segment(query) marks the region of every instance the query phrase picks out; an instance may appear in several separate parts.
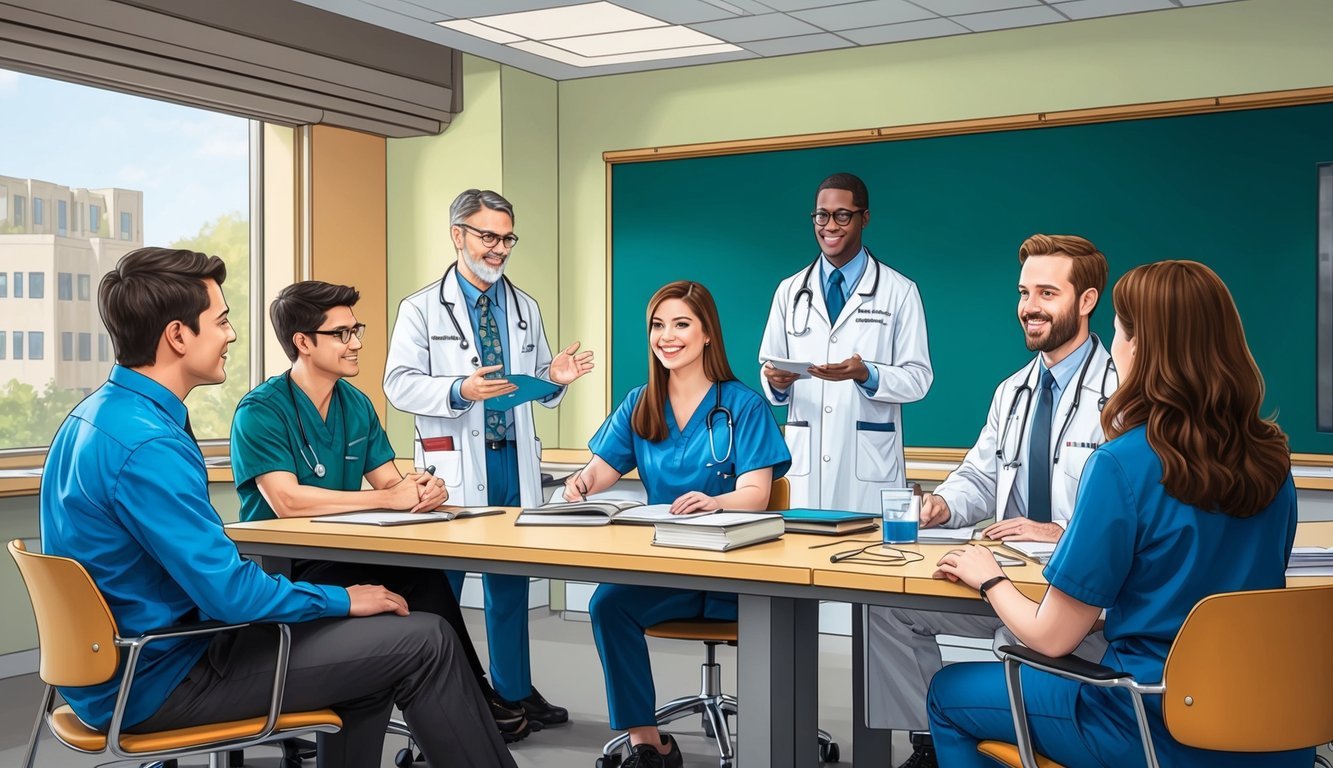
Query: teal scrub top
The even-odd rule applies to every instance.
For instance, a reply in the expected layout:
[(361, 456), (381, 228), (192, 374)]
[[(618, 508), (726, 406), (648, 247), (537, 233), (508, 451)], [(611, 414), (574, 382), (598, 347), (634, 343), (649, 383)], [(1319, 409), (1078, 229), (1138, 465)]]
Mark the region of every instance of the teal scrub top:
[[(307, 395), (284, 374), (266, 380), (241, 399), (232, 422), (231, 447), (232, 469), (241, 504), (240, 517), (243, 521), (274, 519), (276, 515), (257, 487), (256, 477), (278, 471), (293, 473), (300, 484), (340, 491), (360, 491), (364, 475), (396, 457), (369, 398), (345, 380), (337, 380), (325, 421)], [(321, 462), (326, 468), (325, 476), (318, 477), (313, 467)], [(310, 444), (302, 440), (301, 426)]]
[[(622, 475), (637, 467), (650, 504), (669, 504), (686, 492), (699, 491), (711, 496), (735, 491), (737, 476), (765, 467), (772, 467), (774, 480), (785, 475), (791, 464), (791, 457), (767, 403), (756, 393), (738, 381), (733, 380), (714, 384), (697, 407), (683, 430), (679, 429), (669, 401), (664, 406), (669, 435), (658, 443), (649, 442), (634, 432), (631, 423), (633, 411), (645, 388), (641, 386), (631, 391), (590, 442), (589, 449)], [(733, 427), (729, 428), (721, 412), (713, 414), (711, 436), (708, 427), (708, 416), (717, 404), (718, 387), (721, 387), (721, 406), (731, 412)]]
[[(1160, 682), (1166, 656), (1187, 615), (1201, 598), (1223, 592), (1284, 588), (1285, 572), (1297, 525), (1296, 493), (1290, 475), (1266, 508), (1248, 519), (1192, 507), (1170, 496), (1161, 483), (1163, 465), (1147, 441), (1146, 429), (1140, 425), (1093, 451), (1082, 474), (1072, 520), (1043, 574), (1051, 585), (1083, 603), (1106, 609), (1105, 636), (1109, 645), (1101, 663), (1131, 673), (1142, 683)], [(1088, 746), (1106, 765), (1142, 765), (1142, 754), (1129, 697), (1125, 691), (1083, 685), (1076, 717)], [(1163, 766), (1211, 766), (1215, 768), (1305, 768), (1311, 764), (1312, 750), (1262, 754), (1218, 753), (1184, 746), (1169, 736), (1161, 716), (1161, 696), (1145, 696), (1158, 756)]]

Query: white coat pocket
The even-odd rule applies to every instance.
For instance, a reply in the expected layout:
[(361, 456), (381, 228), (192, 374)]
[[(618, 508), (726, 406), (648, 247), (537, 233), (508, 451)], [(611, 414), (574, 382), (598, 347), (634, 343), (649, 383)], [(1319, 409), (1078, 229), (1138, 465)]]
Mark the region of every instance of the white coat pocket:
[(1059, 463), (1065, 473), (1073, 482), (1074, 487), (1076, 488), (1086, 464), (1095, 446), (1088, 444), (1069, 445), (1067, 441), (1061, 448)]
[(462, 484), (462, 451), (454, 449), (453, 437), (442, 437), (440, 438), (427, 438), (420, 441), (421, 459), (421, 467), (435, 466), (435, 477), (444, 481), (447, 488), (459, 488)]
[(871, 482), (900, 484), (898, 437), (895, 424), (891, 422), (873, 422), (857, 421), (856, 426), (856, 471), (858, 480)]
[(786, 424), (783, 429), (785, 441), (792, 458), (791, 466), (787, 474), (794, 476), (807, 476), (810, 472), (811, 441), (812, 433), (807, 421), (793, 421)]

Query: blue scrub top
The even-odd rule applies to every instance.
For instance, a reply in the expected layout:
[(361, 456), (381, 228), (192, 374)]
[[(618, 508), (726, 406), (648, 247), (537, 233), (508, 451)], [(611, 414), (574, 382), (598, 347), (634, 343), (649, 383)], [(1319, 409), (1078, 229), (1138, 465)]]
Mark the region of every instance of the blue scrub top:
[[(239, 403), (232, 423), (231, 442), (232, 469), (241, 504), (240, 517), (243, 521), (274, 519), (276, 515), (259, 490), (255, 478), (277, 470), (294, 474), (300, 484), (339, 491), (360, 491), (364, 475), (396, 457), (370, 400), (346, 380), (336, 381), (326, 421), (305, 393), (284, 374), (270, 378), (248, 393)], [(297, 419), (297, 407), (310, 446), (303, 441)], [(325, 464), (326, 476), (318, 477), (312, 467), (319, 463)]]
[[(654, 444), (636, 434), (631, 425), (633, 411), (645, 388), (641, 386), (631, 391), (605, 422), (589, 443), (590, 450), (622, 475), (637, 467), (646, 491), (648, 504), (669, 504), (685, 492), (698, 491), (714, 496), (735, 490), (737, 476), (760, 468), (772, 467), (774, 479), (784, 476), (791, 464), (791, 457), (767, 404), (757, 393), (738, 381), (733, 380), (714, 384), (697, 407), (683, 430), (679, 429), (669, 401), (664, 406), (669, 433), (666, 439)], [(717, 389), (721, 386), (721, 405), (731, 412), (734, 429), (729, 430), (724, 416), (714, 412), (711, 451), (707, 417), (717, 403)], [(732, 441), (730, 456), (726, 456), (730, 437)], [(720, 464), (714, 461), (715, 456), (725, 459)]]
[[(1296, 494), (1290, 474), (1269, 506), (1252, 517), (1239, 518), (1190, 506), (1168, 495), (1161, 483), (1162, 463), (1149, 444), (1142, 425), (1094, 450), (1083, 472), (1071, 522), (1043, 574), (1051, 585), (1082, 602), (1106, 609), (1105, 633), (1109, 646), (1102, 663), (1131, 673), (1142, 683), (1159, 683), (1168, 651), (1192, 607), (1204, 597), (1223, 592), (1284, 588), (1287, 563), (1297, 526)], [(1142, 755), (1127, 692), (1083, 686), (1077, 716), (1089, 745), (1122, 746), (1129, 764), (1141, 765)], [(1153, 727), (1153, 736), (1162, 764), (1266, 768), (1310, 764), (1309, 750), (1275, 754), (1218, 753), (1186, 747), (1170, 738), (1162, 721), (1160, 697), (1145, 697)], [(1115, 764), (1115, 748), (1099, 753), (1106, 764)]]

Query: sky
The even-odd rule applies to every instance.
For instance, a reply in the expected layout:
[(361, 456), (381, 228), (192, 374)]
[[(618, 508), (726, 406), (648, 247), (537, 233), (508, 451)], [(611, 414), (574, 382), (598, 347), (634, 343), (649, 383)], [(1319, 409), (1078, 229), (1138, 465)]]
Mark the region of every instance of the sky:
[(0, 69), (0, 144), (0, 175), (38, 179), (73, 188), (121, 187), (144, 192), (144, 245), (164, 245), (196, 234), (202, 226), (229, 212), (248, 217), (248, 121), (242, 118)]

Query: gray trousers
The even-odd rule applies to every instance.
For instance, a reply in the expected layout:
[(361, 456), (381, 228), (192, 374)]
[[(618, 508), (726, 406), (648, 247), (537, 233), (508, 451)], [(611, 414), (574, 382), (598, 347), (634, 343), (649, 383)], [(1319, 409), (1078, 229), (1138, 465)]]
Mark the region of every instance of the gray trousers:
[[(339, 734), (319, 734), (318, 765), (322, 768), (380, 766), (385, 729), (396, 702), (430, 766), (515, 766), (451, 627), (437, 615), (420, 612), (403, 617), (387, 614), (364, 618), (328, 619), (291, 625), (292, 642), (283, 707), (287, 711), (332, 708), (344, 721)], [(276, 649), (276, 628), (269, 626), (254, 626), (214, 637), (203, 657), (155, 714), (132, 730), (152, 731), (259, 716), (268, 711)]]
[[(928, 731), (926, 700), (930, 681), (943, 664), (937, 635), (953, 635), (966, 637), (993, 638), (995, 647), (1008, 644), (1020, 644), (997, 617), (946, 613), (872, 606), (868, 608), (865, 632), (867, 723), (870, 727), (915, 731)], [(1073, 653), (1092, 661), (1099, 661), (1108, 646), (1102, 632), (1095, 632), (1085, 639)]]

